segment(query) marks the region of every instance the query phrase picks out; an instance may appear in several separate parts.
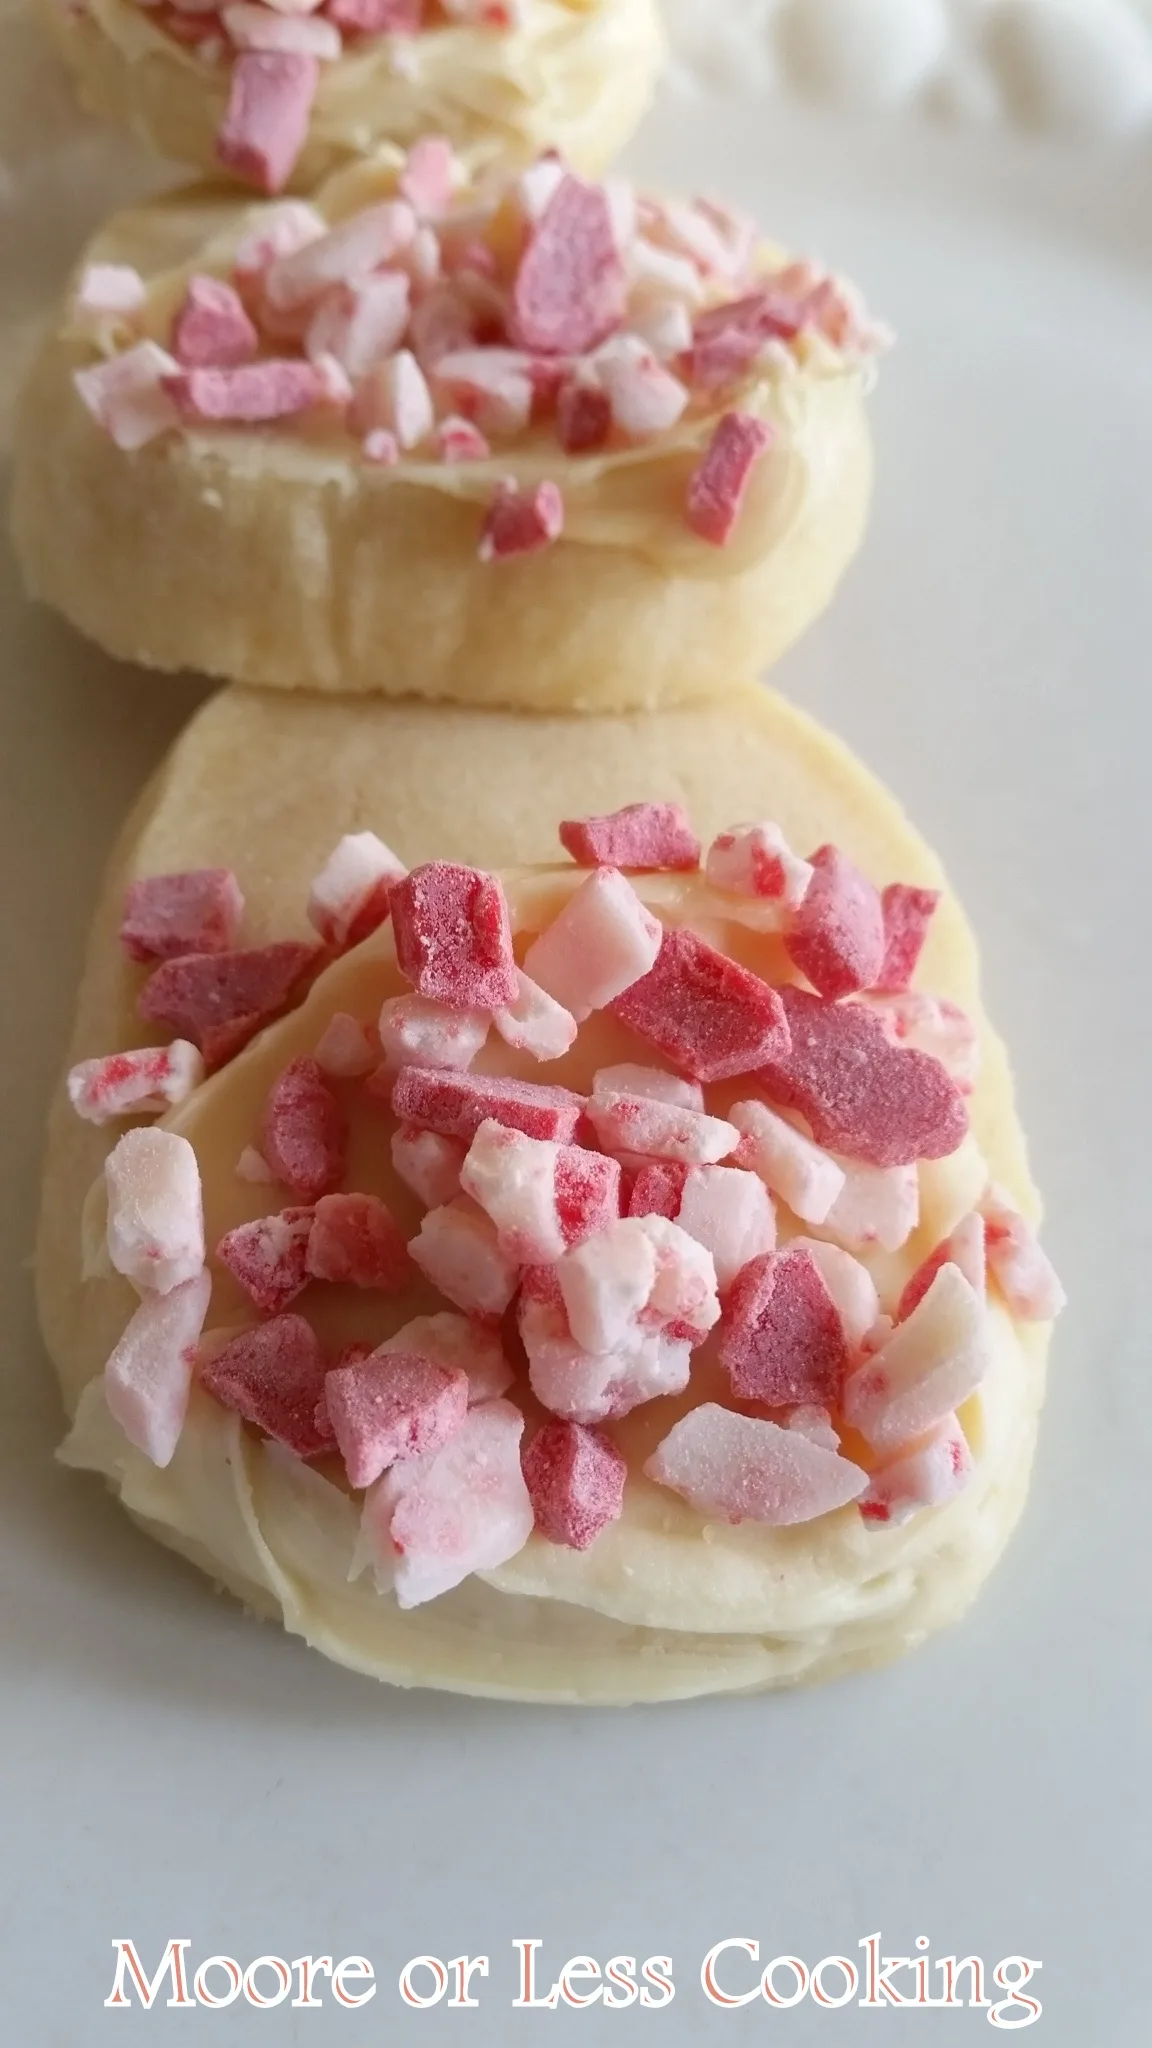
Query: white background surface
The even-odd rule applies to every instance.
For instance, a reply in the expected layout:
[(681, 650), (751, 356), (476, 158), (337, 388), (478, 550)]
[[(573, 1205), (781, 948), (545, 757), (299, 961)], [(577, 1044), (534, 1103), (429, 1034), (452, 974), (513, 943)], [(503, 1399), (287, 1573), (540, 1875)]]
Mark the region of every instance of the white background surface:
[[(10, 559), (0, 557), (0, 870), (3, 874), (3, 1366), (0, 1381), (1, 1714), (0, 1949), (6, 2039), (29, 2048), (86, 2048), (107, 2040), (501, 2044), (528, 2038), (805, 2043), (994, 2040), (983, 2012), (717, 2011), (699, 1990), (700, 1958), (726, 1935), (815, 1962), (881, 1928), (885, 1950), (1041, 1958), (1039, 2039), (1057, 2048), (1134, 2048), (1149, 2035), (1142, 1971), (1150, 1856), (1146, 1734), (1152, 1654), (1148, 1584), (1149, 973), (1150, 802), (1152, 170), (1147, 158), (1046, 153), (1034, 142), (705, 103), (657, 118), (634, 159), (652, 177), (712, 185), (754, 204), (773, 231), (852, 270), (903, 336), (875, 400), (881, 468), (873, 534), (834, 611), (778, 673), (779, 684), (846, 734), (899, 791), (943, 851), (983, 937), (992, 1012), (1014, 1046), (1054, 1253), (1069, 1288), (1031, 1506), (1006, 1561), (968, 1622), (893, 1669), (809, 1694), (612, 1713), (512, 1708), (378, 1690), (241, 1615), (134, 1530), (98, 1487), (51, 1464), (62, 1421), (34, 1328), (27, 1279), (43, 1107), (59, 1061), (98, 864), (135, 789), (198, 697), (197, 688), (119, 670), (18, 598)], [(362, 1953), (375, 1962), (380, 1990), (363, 2012), (105, 2013), (114, 1937), (128, 1934), (153, 1967), (168, 1936), (189, 1936), (193, 1954)], [(533, 1934), (557, 1968), (568, 1955), (671, 1954), (678, 1996), (664, 2011), (513, 2013), (512, 1939)], [(42, 290), (105, 197), (94, 184), (40, 178), (3, 222), (6, 303), (18, 314)], [(407, 2013), (394, 1987), (407, 1957), (490, 1954), (479, 2011)]]

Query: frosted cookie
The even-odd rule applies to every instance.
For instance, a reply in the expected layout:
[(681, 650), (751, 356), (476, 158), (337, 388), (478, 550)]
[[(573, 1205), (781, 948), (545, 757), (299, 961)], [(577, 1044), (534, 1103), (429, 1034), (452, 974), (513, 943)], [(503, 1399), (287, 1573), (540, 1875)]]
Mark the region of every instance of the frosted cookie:
[(191, 667), (242, 682), (573, 710), (700, 699), (757, 674), (821, 611), (862, 533), (871, 474), (863, 396), (882, 335), (843, 283), (760, 245), (751, 223), (710, 202), (661, 202), (618, 180), (588, 185), (548, 156), (519, 177), (470, 187), (446, 145), (434, 138), (340, 176), (314, 201), (244, 207), (200, 189), (114, 220), (93, 246), (26, 392), (16, 465), (13, 530), (29, 587), (111, 651), (161, 669)]
[(936, 864), (887, 796), (833, 739), (772, 698), (739, 695), (710, 710), (581, 721), (225, 693), (193, 722), (124, 833), (93, 935), (67, 1091), (54, 1113), (38, 1259), (42, 1321), (72, 1417), (65, 1462), (102, 1472), (150, 1531), (333, 1658), (382, 1679), (511, 1697), (610, 1702), (782, 1685), (893, 1657), (962, 1611), (999, 1555), (1024, 1499), (1057, 1285), (1032, 1232), (1035, 1209), (1002, 1049), (982, 1017), (971, 938)]
[(406, 147), (430, 127), (446, 133), (477, 167), (495, 160), (528, 160), (544, 145), (558, 146), (585, 170), (606, 165), (631, 136), (647, 105), (663, 49), (655, 0), (223, 0), (41, 0), (42, 11), (90, 109), (131, 129), (161, 154), (218, 179), (224, 173), (263, 192), (309, 189), (343, 165), (387, 142)]

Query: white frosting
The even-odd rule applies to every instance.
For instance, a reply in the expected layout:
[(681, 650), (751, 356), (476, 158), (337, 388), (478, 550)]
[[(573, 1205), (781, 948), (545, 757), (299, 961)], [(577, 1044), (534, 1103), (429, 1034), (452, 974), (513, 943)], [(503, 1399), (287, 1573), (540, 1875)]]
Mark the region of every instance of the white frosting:
[(969, 120), (1001, 118), (1070, 134), (1123, 135), (1152, 125), (1152, 0), (723, 0), (663, 0), (674, 56), (673, 82), (682, 89), (811, 94), (854, 109), (910, 105)]

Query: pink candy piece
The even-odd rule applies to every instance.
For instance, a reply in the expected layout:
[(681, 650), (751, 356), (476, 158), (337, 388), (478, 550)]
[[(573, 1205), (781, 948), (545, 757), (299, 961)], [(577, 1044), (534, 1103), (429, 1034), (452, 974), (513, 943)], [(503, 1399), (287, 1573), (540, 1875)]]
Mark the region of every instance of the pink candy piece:
[(172, 1461), (186, 1417), (192, 1374), (193, 1352), (206, 1316), (211, 1289), (210, 1275), (202, 1270), (161, 1296), (148, 1295), (136, 1310), (106, 1363), (103, 1383), (108, 1409), (128, 1438), (154, 1465), (164, 1468)]
[(334, 1367), (326, 1377), (324, 1391), (327, 1409), (350, 1484), (357, 1489), (371, 1486), (396, 1461), (435, 1453), (457, 1433), (468, 1411), (468, 1382), (464, 1372), (447, 1368), (419, 1355), (377, 1351), (366, 1359)]
[(602, 188), (565, 175), (533, 227), (513, 281), (510, 326), (518, 345), (546, 354), (580, 355), (593, 349), (621, 323), (627, 306), (627, 277), (616, 243), (609, 200)]
[(205, 1065), (197, 1049), (187, 1041), (178, 1039), (165, 1047), (142, 1048), (84, 1061), (72, 1068), (67, 1077), (67, 1092), (73, 1108), (82, 1119), (98, 1125), (121, 1116), (161, 1112), (186, 1100), (203, 1079)]
[(345, 35), (368, 38), (387, 34), (414, 35), (420, 30), (424, 0), (326, 0), (326, 13)]
[(534, 1527), (533, 1510), (520, 1466), (520, 1443), (525, 1419), (513, 1404), (498, 1399), (472, 1408), (450, 1442), (429, 1458), (409, 1459), (392, 1468), (378, 1484), (379, 1499), (369, 1496), (365, 1519), (387, 1529), (387, 1547), (377, 1553), (393, 1574), (397, 1603), (408, 1610), (451, 1589), (474, 1572), (495, 1569), (522, 1549)]
[(702, 1112), (705, 1106), (703, 1089), (698, 1083), (661, 1069), (636, 1063), (624, 1062), (596, 1071), (593, 1081), (593, 1095), (601, 1100), (620, 1095), (635, 1096)]
[(956, 1265), (980, 1298), (986, 1292), (986, 1256), (984, 1219), (976, 1212), (972, 1212), (960, 1220), (953, 1230), (924, 1260), (907, 1283), (900, 1297), (896, 1317), (897, 1323), (906, 1320), (927, 1292), (941, 1267), (949, 1262)]
[(764, 422), (749, 415), (731, 411), (720, 418), (708, 447), (689, 480), (684, 513), (689, 527), (709, 544), (727, 546), (734, 533), (755, 467), (772, 444), (774, 431)]
[(461, 1171), (468, 1147), (462, 1141), (410, 1125), (400, 1124), (393, 1133), (390, 1144), (392, 1162), (397, 1174), (427, 1208), (438, 1208), (448, 1204), (461, 1193)]
[(229, 869), (207, 869), (147, 877), (129, 884), (118, 937), (129, 958), (145, 964), (191, 954), (224, 953), (234, 946), (245, 902), (234, 874)]
[(290, 940), (251, 950), (190, 954), (165, 962), (152, 973), (138, 997), (138, 1014), (147, 1021), (168, 1026), (197, 1045), (211, 1069), (231, 1058), (265, 1025), (282, 1015), (303, 993), (306, 982), (320, 965), (320, 948)]
[(194, 275), (189, 281), (184, 299), (175, 316), (172, 332), (172, 349), (182, 367), (233, 366), (248, 362), (257, 352), (260, 337), (234, 287), (210, 275)]
[(494, 1121), (481, 1123), (461, 1170), (463, 1191), (477, 1201), (496, 1225), (502, 1250), (518, 1264), (544, 1264), (619, 1219), (620, 1173), (618, 1162), (574, 1146), (533, 1139)]
[(685, 928), (667, 929), (655, 966), (609, 1006), (616, 1017), (697, 1080), (708, 1082), (748, 1073), (786, 1052), (789, 1034), (780, 993)]
[(736, 1398), (778, 1407), (801, 1403), (837, 1407), (848, 1362), (848, 1349), (843, 1324), (820, 1270), (808, 1252), (788, 1249), (752, 1260), (738, 1276), (726, 1308), (721, 1341), (721, 1361), (729, 1373)]
[(915, 1164), (891, 1167), (878, 1167), (856, 1161), (841, 1161), (845, 1183), (824, 1220), (824, 1229), (841, 1244), (853, 1250), (875, 1243), (892, 1252), (904, 1246), (919, 1221), (919, 1178)]
[(379, 1049), (373, 1042), (369, 1029), (348, 1013), (336, 1012), (330, 1019), (314, 1049), (314, 1057), (322, 1073), (330, 1078), (349, 1079), (362, 1078), (373, 1070), (378, 1063)]
[(770, 342), (794, 340), (804, 323), (804, 314), (795, 292), (770, 286), (762, 288), (740, 300), (724, 303), (701, 314), (695, 322), (692, 373), (692, 383), (705, 389), (714, 389), (743, 377)]
[(711, 1251), (677, 1223), (652, 1215), (616, 1225), (617, 1230), (636, 1228), (645, 1236), (656, 1255), (656, 1276), (640, 1320), (643, 1325), (666, 1331), (672, 1338), (698, 1344), (718, 1322), (721, 1312), (717, 1294), (717, 1273)]
[(871, 1472), (867, 1490), (857, 1501), (862, 1518), (870, 1526), (899, 1526), (921, 1509), (944, 1504), (964, 1489), (972, 1473), (972, 1457), (956, 1416), (950, 1414), (918, 1447)]
[(690, 1168), (671, 1161), (660, 1161), (644, 1165), (637, 1175), (629, 1199), (628, 1216), (657, 1215), (673, 1221), (677, 1220), (683, 1192)]
[(986, 1373), (990, 1357), (983, 1303), (956, 1265), (943, 1264), (922, 1300), (873, 1356), (866, 1358), (845, 1383), (843, 1413), (877, 1451), (895, 1450), (925, 1435), (973, 1393)]
[(860, 999), (880, 1020), (893, 1044), (923, 1052), (939, 1060), (963, 1092), (970, 1092), (979, 1071), (979, 1041), (974, 1021), (959, 1005), (915, 990), (869, 995)]
[(289, 1207), (280, 1212), (238, 1226), (221, 1238), (214, 1256), (231, 1272), (257, 1306), (268, 1313), (279, 1313), (309, 1284), (306, 1258), (315, 1212), (312, 1207)]
[(395, 1082), (391, 1099), (393, 1111), (402, 1122), (412, 1123), (470, 1143), (484, 1120), (492, 1119), (530, 1137), (571, 1143), (586, 1100), (566, 1089), (492, 1075), (465, 1074), (411, 1067), (402, 1069)]
[(308, 326), (304, 344), (306, 353), (313, 362), (324, 356), (334, 357), (355, 383), (400, 346), (407, 328), (409, 313), (409, 280), (401, 272), (384, 272), (355, 283), (334, 285), (321, 299)]
[(535, 552), (555, 542), (564, 530), (564, 504), (561, 491), (553, 481), (545, 480), (534, 487), (521, 489), (514, 481), (506, 480), (498, 484), (484, 516), (478, 550), (482, 562), (500, 561)]
[(635, 804), (609, 815), (561, 822), (559, 829), (560, 842), (578, 865), (591, 868), (612, 867), (645, 870), (695, 870), (699, 865), (701, 847), (681, 806), (674, 804)]
[(880, 898), (872, 883), (833, 845), (824, 845), (811, 856), (812, 879), (793, 915), (784, 943), (790, 958), (820, 994), (835, 1000), (872, 986), (879, 974), (885, 951), (885, 930)]
[(702, 1514), (734, 1523), (752, 1519), (774, 1527), (805, 1523), (843, 1507), (863, 1493), (869, 1481), (861, 1469), (800, 1431), (787, 1429), (710, 1403), (695, 1408), (675, 1426), (643, 1468), (649, 1477), (680, 1494)]
[(829, 1154), (760, 1101), (752, 1099), (732, 1105), (729, 1114), (731, 1122), (743, 1134), (733, 1162), (759, 1175), (768, 1188), (801, 1220), (817, 1225), (823, 1224), (846, 1183), (845, 1171)]
[(166, 1293), (197, 1274), (205, 1263), (205, 1244), (201, 1184), (195, 1152), (186, 1138), (157, 1127), (139, 1127), (126, 1132), (108, 1156), (104, 1168), (107, 1203), (107, 1249), (112, 1265), (142, 1292)]
[[(557, 1289), (555, 1299), (530, 1290), (528, 1275), (518, 1308), (518, 1323), (528, 1362), (531, 1388), (543, 1406), (560, 1417), (588, 1425), (623, 1416), (654, 1398), (682, 1393), (690, 1378), (691, 1345), (656, 1328), (635, 1328), (613, 1352), (596, 1354), (584, 1351), (571, 1335)], [(551, 1280), (553, 1269), (542, 1269)]]
[(179, 415), (167, 388), (168, 380), (179, 368), (175, 358), (147, 339), (107, 359), (75, 371), (74, 388), (87, 410), (121, 450), (133, 452), (179, 424)]
[(388, 919), (391, 889), (407, 873), (402, 862), (374, 833), (368, 831), (343, 837), (312, 882), (306, 907), (309, 920), (325, 942), (344, 949), (359, 943)]
[(305, 1055), (290, 1062), (274, 1083), (267, 1098), (261, 1128), (261, 1149), (279, 1180), (306, 1202), (313, 1202), (333, 1188), (344, 1172), (346, 1135), (345, 1119), (315, 1060)]
[(434, 1287), (468, 1314), (500, 1316), (516, 1292), (518, 1265), (502, 1250), (494, 1223), (474, 1202), (462, 1197), (425, 1215), (419, 1233), (409, 1246), (410, 1255)]
[(373, 429), (365, 435), (362, 445), (362, 452), (366, 461), (384, 467), (393, 467), (400, 461), (400, 448), (396, 437), (387, 429)]
[(697, 1165), (689, 1170), (675, 1222), (712, 1255), (719, 1291), (726, 1291), (749, 1262), (773, 1250), (776, 1243), (776, 1222), (772, 1203), (763, 1182), (753, 1173), (722, 1165)]
[(462, 1010), (492, 1010), (515, 1000), (519, 991), (508, 908), (502, 885), (496, 877), (459, 864), (437, 861), (418, 867), (393, 888), (391, 900), (397, 959), (400, 970), (420, 995)]
[(482, 1322), (447, 1310), (433, 1315), (414, 1318), (378, 1348), (382, 1353), (411, 1352), (450, 1369), (463, 1371), (468, 1382), (468, 1402), (470, 1406), (500, 1397), (513, 1383), (515, 1375), (505, 1355), (498, 1332)]
[(269, 194), (277, 191), (287, 182), (307, 138), (312, 106), (319, 83), (319, 66), (315, 57), (299, 53), (253, 53), (242, 54), (233, 65), (227, 110), (217, 138), (217, 157), (223, 166)]
[(458, 416), (449, 416), (439, 423), (435, 431), (435, 447), (438, 458), (446, 464), (490, 459), (492, 451), (487, 439), (471, 421)]
[(807, 1252), (816, 1264), (840, 1316), (850, 1353), (857, 1353), (876, 1329), (880, 1316), (880, 1303), (876, 1285), (867, 1267), (842, 1248), (824, 1241), (801, 1236), (791, 1240), (788, 1250)]
[(709, 847), (705, 863), (706, 878), (712, 886), (726, 892), (778, 902), (785, 909), (794, 909), (802, 902), (812, 877), (812, 866), (792, 853), (778, 826), (766, 822), (735, 826), (718, 836)]
[(456, 1009), (418, 995), (388, 998), (381, 1008), (378, 1025), (379, 1039), (386, 1061), (394, 1067), (412, 1065), (424, 1068), (463, 1070), (469, 1068), (487, 1039), (490, 1019), (483, 1011)]
[(295, 358), (267, 359), (233, 368), (205, 368), (178, 372), (167, 379), (166, 388), (185, 422), (258, 424), (297, 416), (318, 407), (327, 397), (327, 386), (321, 373), (315, 365)]
[(986, 1250), (989, 1269), (1011, 1313), (1020, 1319), (1046, 1321), (1055, 1318), (1066, 1304), (1066, 1294), (1033, 1229), (1003, 1191), (992, 1186), (980, 1204), (985, 1226)]
[(649, 972), (659, 953), (663, 934), (659, 921), (647, 910), (630, 884), (616, 869), (596, 869), (573, 894), (553, 922), (535, 939), (525, 955), (524, 969), (581, 1023), (595, 1010), (608, 1006)]
[(896, 883), (885, 888), (881, 897), (883, 917), (885, 948), (882, 962), (873, 984), (879, 990), (901, 992), (910, 987), (940, 896), (938, 891)]
[[(449, 210), (456, 182), (457, 160), (451, 143), (445, 136), (430, 134), (422, 137), (410, 147), (399, 183), (400, 190), (420, 218), (439, 218)], [(416, 27), (419, 23), (422, 0), (401, 0), (415, 15)]]
[(368, 1193), (339, 1193), (322, 1196), (315, 1204), (314, 1221), (307, 1247), (306, 1266), (309, 1278), (386, 1292), (402, 1291), (412, 1278), (405, 1240), (386, 1203)]
[(513, 1002), (494, 1011), (492, 1021), (500, 1037), (514, 1049), (528, 1052), (537, 1061), (549, 1061), (563, 1056), (575, 1041), (578, 1030), (576, 1019), (546, 991), (521, 971), (517, 969), (517, 995)]
[(436, 354), (433, 367), (434, 379), (446, 399), (470, 420), (478, 422), (486, 435), (515, 436), (528, 426), (534, 399), (533, 359), (524, 352), (500, 346), (452, 347)]
[(603, 1529), (622, 1516), (627, 1460), (611, 1439), (601, 1431), (567, 1421), (555, 1420), (545, 1423), (522, 1452), (522, 1466), (535, 1517), (535, 1528), (550, 1542), (583, 1551), (589, 1548)]
[(757, 1077), (769, 1097), (803, 1113), (817, 1141), (837, 1153), (878, 1166), (896, 1166), (955, 1152), (968, 1130), (968, 1118), (960, 1093), (939, 1062), (918, 1051), (893, 1047), (878, 1016), (862, 1003), (833, 1004), (797, 988), (785, 987), (779, 995), (792, 1043), (788, 1053), (770, 1055)]
[(612, 407), (607, 393), (597, 385), (590, 385), (574, 379), (563, 383), (557, 398), (556, 433), (561, 448), (571, 456), (602, 449), (609, 437), (612, 425)]
[(639, 1096), (615, 1095), (591, 1098), (587, 1113), (603, 1150), (674, 1160), (691, 1165), (717, 1162), (729, 1155), (739, 1143), (739, 1133), (731, 1123), (698, 1112)]
[(200, 1358), (197, 1371), (201, 1384), (218, 1402), (284, 1445), (301, 1459), (312, 1458), (330, 1447), (333, 1440), (331, 1425), (316, 1415), (324, 1391), (326, 1360), (320, 1341), (310, 1324), (297, 1313), (281, 1314), (235, 1337), (213, 1355)]
[(614, 353), (606, 352), (597, 362), (598, 377), (609, 398), (613, 421), (618, 430), (632, 442), (651, 440), (670, 430), (682, 416), (690, 397), (686, 385), (663, 365), (651, 350), (630, 336), (628, 344)]

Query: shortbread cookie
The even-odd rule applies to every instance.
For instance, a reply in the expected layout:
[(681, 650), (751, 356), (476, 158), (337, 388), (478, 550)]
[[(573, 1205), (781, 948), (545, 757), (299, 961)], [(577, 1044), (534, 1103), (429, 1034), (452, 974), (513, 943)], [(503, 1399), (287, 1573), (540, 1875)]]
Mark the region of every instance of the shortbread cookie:
[(748, 693), (711, 708), (607, 720), (279, 700), (230, 690), (201, 711), (139, 804), (110, 869), (82, 993), (68, 1092), (54, 1112), (37, 1264), (43, 1325), (72, 1417), (65, 1462), (102, 1472), (149, 1531), (336, 1660), (390, 1681), (527, 1699), (617, 1702), (786, 1685), (894, 1657), (964, 1610), (1008, 1538), (1026, 1489), (1057, 1285), (1025, 1218), (1036, 1214), (1003, 1051), (980, 1011), (974, 945), (936, 864), (888, 796), (837, 742), (774, 697)]
[(713, 205), (655, 201), (621, 181), (589, 186), (546, 157), (517, 179), (469, 188), (446, 146), (433, 139), (335, 179), (315, 201), (240, 206), (200, 189), (116, 219), (94, 243), (27, 390), (16, 464), (13, 530), (29, 587), (114, 653), (163, 669), (189, 667), (249, 683), (569, 710), (697, 700), (755, 676), (820, 613), (862, 533), (871, 471), (863, 395), (882, 335), (842, 283), (757, 244), (752, 224)]
[(632, 135), (648, 103), (663, 50), (656, 0), (318, 0), (318, 4), (278, 4), (278, 0), (78, 0), (40, 0), (45, 18), (90, 110), (128, 127), (161, 154), (217, 179), (226, 174), (265, 192), (310, 189), (333, 172), (387, 141), (405, 147), (428, 129), (447, 135), (476, 165), (530, 160), (543, 146), (556, 146), (584, 170), (606, 166)]

